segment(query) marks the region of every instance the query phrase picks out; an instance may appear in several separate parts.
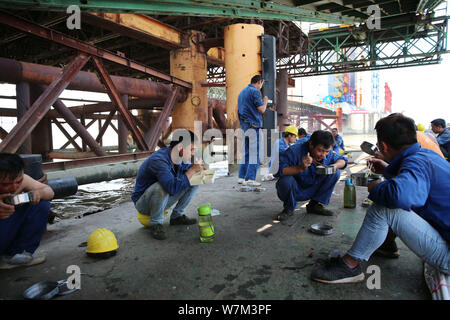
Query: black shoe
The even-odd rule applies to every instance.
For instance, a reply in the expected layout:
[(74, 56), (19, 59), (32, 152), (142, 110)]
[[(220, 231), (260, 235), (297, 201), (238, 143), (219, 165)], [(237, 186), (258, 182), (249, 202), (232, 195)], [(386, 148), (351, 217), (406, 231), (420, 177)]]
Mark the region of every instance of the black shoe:
[(342, 257), (335, 257), (329, 259), (324, 265), (314, 270), (311, 275), (312, 279), (319, 282), (333, 284), (350, 283), (359, 282), (363, 281), (365, 277), (360, 265), (357, 266), (353, 269), (346, 265)]
[(385, 241), (374, 253), (380, 256), (382, 256), (388, 258), (398, 258), (400, 255), (398, 248), (394, 239), (390, 241)]
[(307, 213), (311, 213), (320, 215), (329, 216), (333, 216), (334, 214), (333, 212), (327, 209), (321, 204), (316, 202), (317, 203), (311, 203), (311, 202), (306, 205), (306, 207)]
[(150, 232), (153, 238), (160, 240), (163, 240), (167, 238), (166, 234), (162, 225), (163, 224), (157, 224), (155, 225), (151, 225), (150, 228)]
[(197, 220), (192, 218), (192, 219), (187, 217), (186, 215), (182, 215), (182, 216), (172, 219), (170, 219), (170, 225), (191, 225), (196, 223), (197, 221)]
[(283, 209), (281, 213), (280, 213), (274, 218), (277, 220), (281, 222), (282, 222), (287, 220), (294, 215), (294, 211), (286, 210), (288, 209)]

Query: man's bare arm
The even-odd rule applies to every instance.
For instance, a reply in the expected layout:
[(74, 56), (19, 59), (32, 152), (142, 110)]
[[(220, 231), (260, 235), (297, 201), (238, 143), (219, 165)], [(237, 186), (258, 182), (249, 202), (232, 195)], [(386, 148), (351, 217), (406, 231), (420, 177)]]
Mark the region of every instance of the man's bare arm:
[(35, 180), (29, 176), (25, 174), (24, 173), (24, 178), (21, 186), (22, 192), (27, 192), (32, 191), (33, 193), (33, 202), (31, 203), (37, 203), (41, 200), (52, 200), (54, 196), (54, 192), (51, 187)]

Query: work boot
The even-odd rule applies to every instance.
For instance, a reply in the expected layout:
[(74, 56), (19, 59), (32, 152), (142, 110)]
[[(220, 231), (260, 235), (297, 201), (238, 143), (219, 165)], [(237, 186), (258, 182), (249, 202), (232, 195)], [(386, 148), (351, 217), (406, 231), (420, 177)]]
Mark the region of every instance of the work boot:
[(374, 253), (380, 256), (382, 256), (388, 258), (398, 258), (400, 255), (398, 248), (394, 239), (389, 241), (385, 241)]
[(167, 237), (162, 224), (157, 224), (155, 225), (151, 225), (150, 228), (150, 232), (153, 238), (154, 238), (158, 240), (163, 240), (167, 238)]
[(320, 215), (329, 216), (333, 216), (334, 214), (333, 212), (325, 208), (321, 203), (311, 201), (306, 205), (307, 213), (311, 213)]
[(311, 275), (311, 278), (316, 281), (324, 283), (334, 284), (349, 283), (360, 282), (364, 280), (364, 274), (360, 265), (353, 268), (349, 267), (345, 262), (342, 257), (334, 257), (325, 262), (325, 264), (314, 270)]
[(281, 222), (283, 222), (287, 220), (294, 215), (294, 211), (289, 210), (285, 209), (283, 209), (281, 213), (280, 213), (274, 218), (277, 220)]
[(189, 218), (185, 215), (183, 215), (181, 216), (176, 218), (170, 219), (170, 225), (191, 225), (196, 223), (198, 221), (194, 218)]

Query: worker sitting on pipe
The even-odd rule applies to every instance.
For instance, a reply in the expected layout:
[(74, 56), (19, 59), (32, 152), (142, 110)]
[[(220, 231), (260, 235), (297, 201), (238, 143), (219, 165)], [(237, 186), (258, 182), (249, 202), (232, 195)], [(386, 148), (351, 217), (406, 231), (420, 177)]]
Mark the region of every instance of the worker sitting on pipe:
[(448, 198), (450, 187), (450, 164), (438, 154), (428, 149), (422, 148), (418, 142), (413, 120), (400, 114), (393, 114), (378, 121), (375, 127), (378, 141), (377, 145), (385, 160), (371, 157), (368, 161), (372, 166), (372, 171), (379, 174), (383, 174), (387, 180), (376, 180), (368, 183), (369, 198), (374, 202), (368, 209), (362, 225), (350, 250), (345, 254), (336, 255), (320, 267), (313, 271), (311, 276), (313, 280), (328, 283), (346, 283), (364, 281), (364, 275), (360, 265), (363, 260), (367, 261), (386, 239), (389, 228), (401, 239), (403, 243), (421, 258), (441, 272), (450, 274), (450, 204)]
[[(328, 205), (335, 185), (340, 178), (340, 169), (347, 167), (347, 159), (336, 153), (330, 152), (334, 141), (330, 132), (320, 130), (314, 132), (309, 139), (299, 144), (295, 144), (284, 152), (280, 154), (279, 179), (276, 185), (277, 193), (280, 200), (283, 201), (283, 211), (277, 216), (278, 220), (283, 221), (292, 216), (297, 205), (297, 201), (303, 201), (310, 200), (308, 205), (306, 206), (307, 212), (321, 215), (332, 216), (333, 212), (325, 208), (323, 204)], [(317, 165), (329, 166), (330, 165), (335, 167), (335, 174), (321, 175), (317, 174), (316, 169)]]
[(170, 221), (170, 225), (190, 225), (196, 223), (196, 219), (188, 218), (184, 212), (199, 186), (191, 186), (189, 181), (194, 174), (202, 170), (203, 166), (202, 163), (191, 164), (191, 159), (194, 153), (194, 144), (195, 136), (191, 131), (185, 130), (177, 130), (172, 137), (179, 136), (179, 139), (174, 138), (169, 147), (160, 149), (154, 153), (144, 161), (139, 170), (136, 179), (136, 183), (131, 197), (138, 212), (138, 219), (145, 226), (150, 228), (151, 234), (155, 239), (162, 240), (166, 239), (166, 235), (163, 227), (164, 211), (176, 203), (175, 207), (172, 211)]
[[(238, 183), (251, 186), (260, 186), (261, 184), (255, 180), (260, 161), (260, 137), (262, 125), (263, 125), (262, 116), (265, 113), (268, 101), (268, 97), (262, 95), (260, 91), (264, 82), (260, 75), (253, 76), (249, 85), (241, 91), (238, 97), (238, 115), (241, 128), (246, 134), (244, 145), (244, 163), (240, 164), (238, 179)], [(256, 141), (253, 143), (248, 135), (253, 131)], [(253, 162), (252, 158), (255, 158), (256, 154), (256, 161)]]
[[(24, 173), (24, 163), (18, 154), (0, 153), (0, 254), (1, 258), (0, 265), (0, 269), (9, 269), (22, 266), (30, 266), (44, 262), (46, 258), (44, 254), (39, 256), (34, 254), (39, 245), (46, 228), (50, 206), (49, 200), (53, 198), (54, 194), (53, 190), (49, 186), (35, 180)], [(25, 193), (27, 192), (32, 193), (26, 196), (21, 194), (24, 203), (20, 204), (17, 200), (17, 205), (13, 205), (9, 200), (11, 195)]]

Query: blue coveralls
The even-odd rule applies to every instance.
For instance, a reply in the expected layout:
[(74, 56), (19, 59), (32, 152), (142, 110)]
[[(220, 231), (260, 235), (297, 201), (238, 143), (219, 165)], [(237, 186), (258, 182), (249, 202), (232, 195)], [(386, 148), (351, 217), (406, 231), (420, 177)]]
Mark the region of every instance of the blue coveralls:
[(260, 135), (263, 122), (262, 121), (262, 114), (256, 109), (259, 107), (264, 105), (261, 93), (254, 85), (250, 84), (241, 91), (238, 97), (238, 115), (241, 127), (244, 132), (252, 130), (256, 140), (254, 143), (250, 143), (250, 139), (245, 136), (244, 163), (240, 164), (239, 177), (246, 180), (255, 180), (260, 161)]
[(13, 256), (18, 253), (28, 252), (32, 254), (35, 252), (39, 245), (43, 235), (46, 229), (50, 207), (50, 201), (41, 200), (38, 204), (34, 205), (30, 204), (17, 205), (14, 213), (8, 219), (0, 219), (0, 255)]
[(446, 127), (443, 132), (439, 134), (436, 138), (437, 141), (443, 154), (446, 158), (450, 158), (450, 129), (449, 131)]
[[(285, 151), (288, 147), (288, 146), (285, 141), (284, 138), (279, 138), (273, 145), (271, 158), (269, 164), (269, 172), (274, 175), (278, 174), (279, 164), (279, 157), (281, 153)], [(277, 154), (275, 150), (278, 150), (278, 154)]]
[[(276, 184), (277, 194), (279, 198), (283, 203), (284, 209), (292, 211), (297, 207), (297, 201), (304, 201), (312, 199), (323, 204), (328, 205), (330, 199), (335, 185), (339, 179), (340, 175), (340, 170), (336, 170), (336, 173), (332, 175), (316, 175), (316, 165), (312, 164), (306, 171), (290, 176), (284, 176), (282, 172), (284, 168), (292, 166), (301, 165), (302, 159), (309, 151), (309, 140), (299, 144), (296, 143), (280, 155), (280, 177)], [(324, 165), (330, 165), (341, 159), (345, 161), (347, 166), (348, 160), (341, 155), (331, 152), (320, 162)]]
[(332, 151), (333, 151), (339, 154), (339, 149), (341, 149), (345, 151), (344, 142), (342, 137), (341, 137), (338, 133), (334, 139), (335, 141), (334, 147), (333, 145)]

